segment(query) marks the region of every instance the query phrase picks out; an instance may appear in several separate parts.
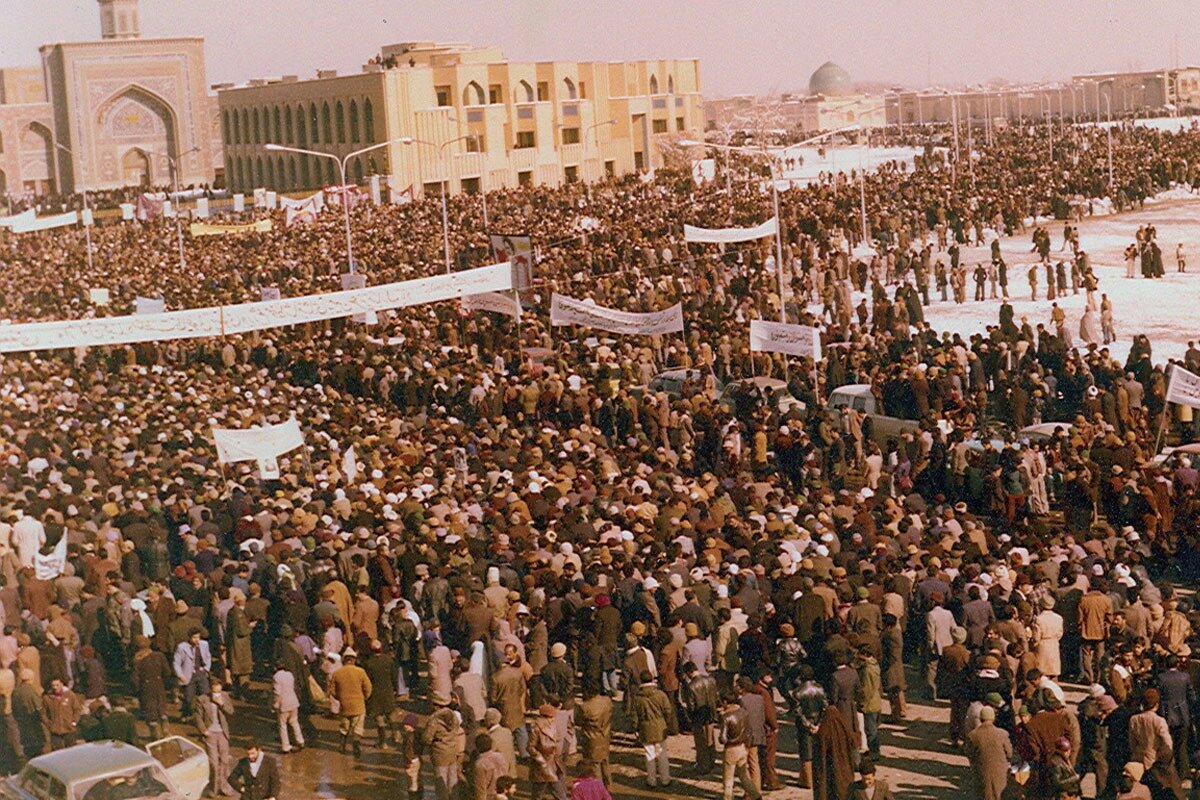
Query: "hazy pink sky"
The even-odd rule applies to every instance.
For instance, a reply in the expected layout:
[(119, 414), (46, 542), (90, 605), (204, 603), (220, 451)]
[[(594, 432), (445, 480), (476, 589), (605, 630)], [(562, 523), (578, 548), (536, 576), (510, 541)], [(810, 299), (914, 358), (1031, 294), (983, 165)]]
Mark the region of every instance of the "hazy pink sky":
[[(1180, 63), (1200, 63), (1200, 4), (1191, 0), (1075, 0), (1069, 3), (967, 0), (758, 0), (751, 2), (704, 0), (470, 0), (142, 0), (142, 35), (200, 35), (206, 38), (209, 83), (290, 74), (311, 77), (317, 68), (356, 70), (384, 44), (409, 40), (458, 40), (500, 46), (510, 60), (619, 60), (652, 57), (700, 57), (703, 92), (711, 96), (805, 88), (809, 74), (828, 58), (841, 63), (855, 79), (924, 86), (929, 73), (934, 84), (964, 84), (1000, 77), (1023, 81), (1057, 80), (1078, 72), (1172, 66), (1177, 30)], [(98, 12), (95, 0), (0, 0), (0, 66), (35, 65), (40, 43), (98, 38)]]

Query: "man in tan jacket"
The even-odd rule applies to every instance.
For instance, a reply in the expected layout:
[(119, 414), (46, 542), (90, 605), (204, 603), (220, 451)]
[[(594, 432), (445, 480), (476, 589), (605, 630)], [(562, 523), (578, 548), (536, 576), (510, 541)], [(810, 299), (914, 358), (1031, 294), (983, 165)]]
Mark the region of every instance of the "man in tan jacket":
[(341, 735), (341, 752), (346, 752), (347, 740), (351, 742), (355, 757), (361, 757), (360, 739), (364, 733), (364, 723), (366, 711), (366, 702), (373, 690), (372, 684), (367, 674), (357, 663), (357, 653), (351, 648), (346, 648), (342, 655), (343, 665), (333, 672), (330, 678), (330, 696), (339, 703), (339, 728)]
[(1081, 643), (1080, 655), (1082, 679), (1084, 683), (1091, 684), (1097, 682), (1100, 675), (1100, 665), (1104, 657), (1104, 646), (1108, 631), (1108, 626), (1113, 613), (1112, 601), (1102, 589), (1098, 578), (1093, 578), (1089, 590), (1080, 600), (1077, 611)]

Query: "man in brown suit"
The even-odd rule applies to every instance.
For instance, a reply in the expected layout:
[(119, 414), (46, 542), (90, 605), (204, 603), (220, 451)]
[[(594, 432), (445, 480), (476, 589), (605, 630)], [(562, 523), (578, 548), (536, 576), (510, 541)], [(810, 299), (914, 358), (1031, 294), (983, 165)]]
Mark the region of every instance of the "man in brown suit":
[(1097, 682), (1100, 675), (1100, 665), (1104, 657), (1104, 645), (1113, 611), (1111, 600), (1103, 590), (1101, 578), (1092, 577), (1089, 590), (1080, 600), (1077, 611), (1081, 643), (1081, 671), (1083, 682), (1089, 684)]
[(522, 756), (528, 753), (529, 732), (525, 722), (528, 693), (528, 685), (526, 676), (522, 668), (519, 652), (515, 645), (510, 644), (505, 647), (506, 662), (492, 674), (492, 703), (501, 713), (503, 726), (515, 733), (518, 754)]

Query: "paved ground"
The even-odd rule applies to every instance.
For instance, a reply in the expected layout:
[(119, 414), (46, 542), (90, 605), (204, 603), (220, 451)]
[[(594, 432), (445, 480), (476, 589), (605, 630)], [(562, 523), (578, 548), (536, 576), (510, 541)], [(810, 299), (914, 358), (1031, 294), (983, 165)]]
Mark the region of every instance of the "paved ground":
[[(258, 738), (269, 752), (280, 758), (286, 798), (345, 798), (349, 800), (378, 800), (381, 796), (398, 797), (403, 772), (393, 752), (366, 744), (361, 760), (339, 753), (335, 722), (326, 718), (314, 719), (320, 733), (304, 752), (280, 755), (268, 693), (263, 689), (237, 708), (235, 729), (243, 733), (234, 739), (234, 755), (239, 758), (251, 734)], [(899, 797), (946, 800), (959, 794), (966, 778), (967, 760), (943, 740), (949, 713), (947, 703), (932, 703), (921, 697), (910, 698), (910, 718), (899, 724), (883, 723), (881, 727), (882, 757), (878, 769)], [(691, 735), (673, 736), (668, 744), (674, 785), (665, 791), (645, 788), (643, 759), (621, 717), (614, 721), (614, 797), (721, 797), (719, 773), (708, 779), (695, 779), (686, 774), (694, 759)], [(787, 718), (780, 739), (778, 764), (787, 788), (770, 794), (771, 800), (809, 800), (812, 792), (796, 788), (795, 728)], [(172, 732), (197, 738), (188, 727), (174, 724)], [(410, 704), (409, 709), (419, 713), (425, 710), (420, 704)], [(1079, 691), (1068, 691), (1069, 697), (1079, 699)], [(375, 741), (369, 729), (366, 743)], [(1091, 777), (1085, 783), (1085, 790), (1091, 790)], [(910, 670), (910, 685), (917, 675)], [(433, 798), (432, 790), (426, 790), (425, 797)]]

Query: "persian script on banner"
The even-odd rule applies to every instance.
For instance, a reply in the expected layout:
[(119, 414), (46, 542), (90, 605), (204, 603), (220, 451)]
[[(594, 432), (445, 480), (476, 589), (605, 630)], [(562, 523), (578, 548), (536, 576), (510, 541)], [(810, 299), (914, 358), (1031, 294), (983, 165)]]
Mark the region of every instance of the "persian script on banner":
[(511, 264), (502, 263), (485, 267), (353, 290), (223, 306), (216, 306), (161, 313), (60, 321), (0, 325), (0, 352), (19, 352), (230, 335), (454, 299), (474, 294), (513, 290)]
[(1171, 368), (1170, 380), (1165, 401), (1200, 409), (1200, 377), (1184, 369), (1180, 366), (1176, 365)]
[(497, 313), (519, 318), (520, 310), (517, 299), (511, 295), (491, 292), (468, 296), (462, 299), (461, 306), (464, 311), (483, 311)]
[(230, 234), (257, 233), (270, 232), (273, 228), (273, 221), (268, 218), (251, 223), (241, 224), (216, 224), (196, 222), (191, 223), (189, 229), (192, 237), (225, 235)]
[(36, 211), (32, 207), (22, 212), (14, 215), (0, 218), (0, 227), (9, 227), (31, 223), (36, 219)]
[(644, 313), (620, 311), (577, 300), (554, 293), (551, 304), (551, 322), (552, 326), (577, 325), (627, 335), (649, 335), (682, 332), (684, 327), (681, 303), (660, 311)]
[(283, 423), (244, 429), (222, 429), (213, 427), (212, 432), (217, 451), (219, 461), (225, 464), (243, 461), (261, 461), (265, 459), (272, 459), (304, 445), (303, 434), (295, 417)]
[(688, 225), (684, 226), (685, 238), (686, 242), (711, 243), (731, 243), (754, 240), (775, 235), (778, 229), (777, 218), (773, 217), (760, 225), (750, 228), (735, 228), (707, 229)]
[(756, 319), (751, 321), (750, 326), (749, 344), (751, 352), (768, 352), (781, 353), (801, 357), (811, 357), (815, 360), (820, 360), (821, 356), (820, 334), (818, 329), (814, 327), (774, 322)]

